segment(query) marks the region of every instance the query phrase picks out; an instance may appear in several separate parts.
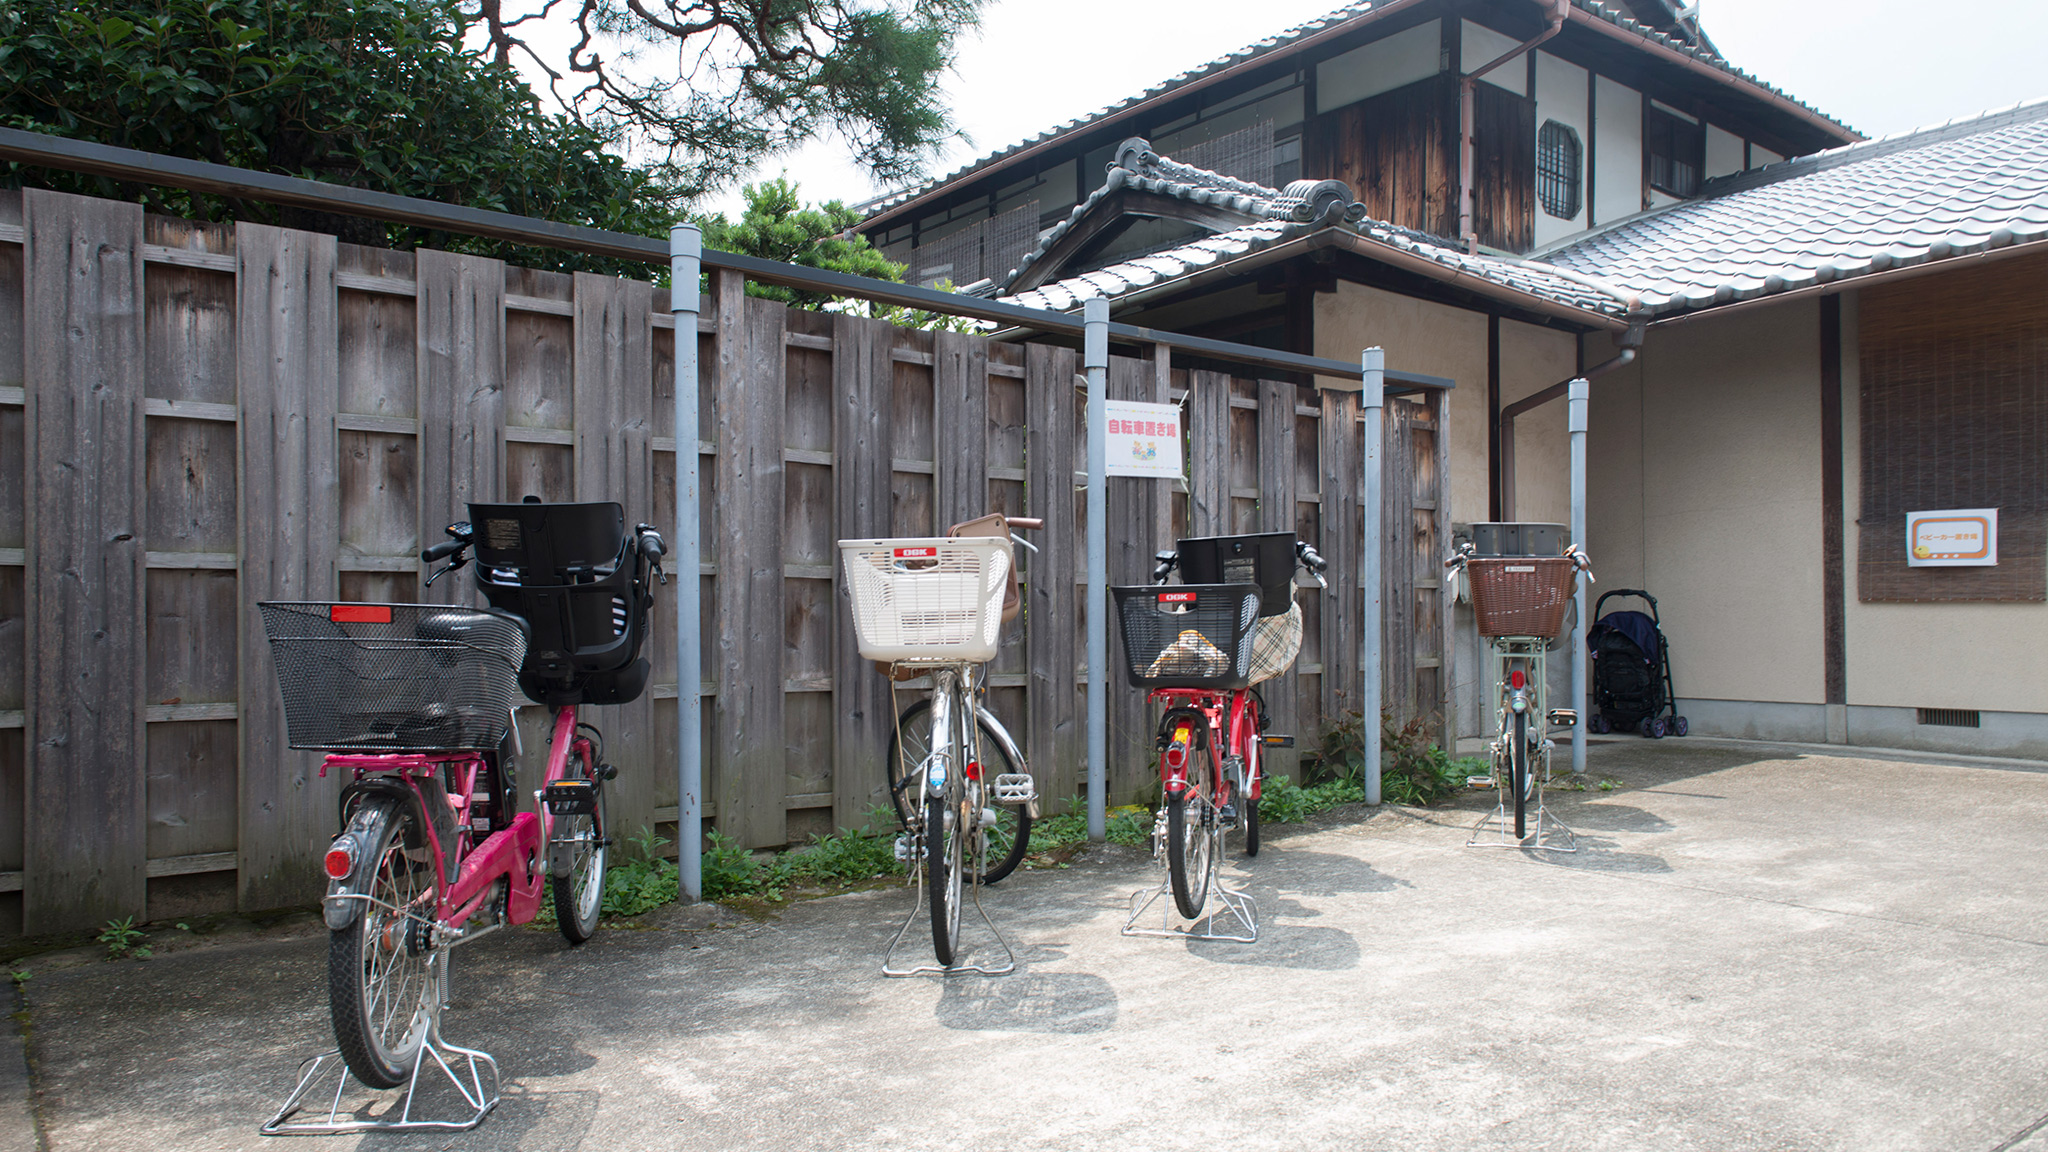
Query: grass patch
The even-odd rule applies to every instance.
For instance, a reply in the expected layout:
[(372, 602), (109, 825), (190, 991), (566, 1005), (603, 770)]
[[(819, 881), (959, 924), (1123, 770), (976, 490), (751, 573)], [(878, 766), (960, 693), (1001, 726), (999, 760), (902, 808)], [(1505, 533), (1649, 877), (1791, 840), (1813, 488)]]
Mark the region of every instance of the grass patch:
[[(1425, 733), (1430, 721), (1422, 716), (1400, 725), (1389, 711), (1380, 716), (1381, 788), (1383, 802), (1424, 807), (1448, 800), (1466, 786), (1467, 777), (1488, 774), (1489, 766), (1482, 757), (1456, 758), (1429, 740)], [(1317, 749), (1303, 757), (1304, 778), (1317, 777), (1318, 783), (1301, 791), (1311, 791), (1332, 784), (1350, 784), (1357, 792), (1357, 800), (1339, 800), (1334, 803), (1363, 801), (1363, 715), (1357, 710), (1342, 712), (1339, 722), (1324, 731)], [(1261, 817), (1268, 815), (1262, 803)]]

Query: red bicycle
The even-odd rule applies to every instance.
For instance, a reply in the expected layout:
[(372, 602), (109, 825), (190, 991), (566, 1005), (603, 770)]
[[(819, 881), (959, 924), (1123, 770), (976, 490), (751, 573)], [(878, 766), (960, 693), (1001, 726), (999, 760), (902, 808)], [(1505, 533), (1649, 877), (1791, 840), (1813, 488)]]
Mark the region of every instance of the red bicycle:
[[(1166, 706), (1155, 735), (1163, 802), (1155, 821), (1155, 852), (1162, 854), (1177, 911), (1190, 921), (1200, 918), (1219, 868), (1225, 832), (1242, 827), (1247, 856), (1258, 855), (1263, 749), (1292, 746), (1293, 737), (1265, 734), (1262, 704), (1252, 685), (1290, 667), (1299, 647), (1302, 618), (1291, 593), (1297, 565), (1323, 586), (1324, 559), (1290, 532), (1181, 540), (1176, 550), (1157, 553), (1152, 586), (1114, 588), (1132, 685), (1149, 689), (1149, 700)], [(1164, 581), (1177, 567), (1190, 582), (1169, 587)]]
[[(366, 1124), (329, 1117), (329, 1124), (281, 1126), (318, 1075), (317, 1060), (267, 1131), (345, 1131), (371, 1127), (474, 1127), (497, 1101), (474, 1074), (480, 1054), (448, 1045), (438, 1037), (449, 953), (500, 927), (530, 922), (551, 892), (559, 930), (573, 946), (589, 940), (598, 925), (610, 841), (603, 786), (616, 772), (604, 759), (601, 733), (578, 719), (579, 705), (627, 703), (645, 691), (650, 663), (640, 655), (665, 545), (651, 525), (627, 534), (619, 504), (469, 505), (470, 519), (448, 527), (450, 540), (422, 551), (422, 562), (449, 561), (426, 584), (476, 561), (475, 581), (491, 608), (412, 604), (267, 602), (260, 606), (277, 667), (291, 747), (329, 752), (321, 768), (352, 775), (341, 796), (341, 829), (324, 856), (330, 1009), (339, 1057), (359, 1081), (375, 1089), (414, 1085), (428, 1056), (449, 1067), (436, 1048), (470, 1058), (474, 1094), (450, 1071), (477, 1114), (462, 1124)], [(519, 810), (514, 692), (553, 710), (551, 739), (534, 812)]]

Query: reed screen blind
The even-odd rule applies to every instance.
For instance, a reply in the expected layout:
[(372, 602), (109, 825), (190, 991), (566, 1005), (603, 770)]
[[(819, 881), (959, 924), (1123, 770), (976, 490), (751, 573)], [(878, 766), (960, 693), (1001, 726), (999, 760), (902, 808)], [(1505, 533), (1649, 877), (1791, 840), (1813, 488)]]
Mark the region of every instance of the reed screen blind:
[[(1864, 290), (1860, 308), (1861, 500), (1857, 592), (1861, 601), (2048, 601), (2048, 257), (2028, 256)], [(1910, 511), (1980, 507), (1999, 508), (1998, 564), (1994, 567), (1912, 568), (1906, 563), (1905, 516)]]

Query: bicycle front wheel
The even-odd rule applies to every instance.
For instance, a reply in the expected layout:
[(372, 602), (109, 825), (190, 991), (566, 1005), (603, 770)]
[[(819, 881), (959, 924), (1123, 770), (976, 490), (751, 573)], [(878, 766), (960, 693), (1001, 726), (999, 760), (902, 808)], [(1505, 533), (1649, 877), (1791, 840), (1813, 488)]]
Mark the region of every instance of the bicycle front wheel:
[(1212, 792), (1207, 754), (1197, 753), (1191, 759), (1185, 788), (1177, 793), (1169, 791), (1166, 798), (1167, 828), (1167, 861), (1170, 884), (1178, 910), (1185, 919), (1193, 920), (1199, 917), (1205, 904), (1213, 862), (1209, 820)]
[[(608, 857), (605, 791), (602, 777), (587, 755), (572, 755), (567, 777), (590, 782), (596, 802), (591, 813), (553, 817), (550, 848), (552, 893), (559, 931), (572, 946), (584, 943), (595, 934), (601, 914)], [(566, 856), (566, 874), (551, 862)]]
[(330, 1008), (338, 1048), (348, 1068), (364, 1085), (381, 1090), (406, 1083), (420, 1049), (429, 1037), (439, 1008), (439, 984), (433, 967), (436, 954), (427, 946), (434, 907), (434, 866), (413, 807), (394, 799), (379, 798), (363, 804), (348, 827), (370, 863), (361, 914), (350, 927), (330, 933), (329, 964)]
[[(930, 751), (930, 699), (916, 700), (903, 711), (890, 738), (889, 763), (891, 800), (900, 824), (907, 830), (923, 818), (918, 801), (923, 787), (923, 768)], [(979, 882), (985, 885), (996, 883), (1011, 874), (1027, 854), (1031, 827), (1028, 805), (989, 805), (996, 821), (983, 829), (986, 846)], [(976, 709), (982, 780), (991, 781), (998, 775), (1024, 772), (1024, 767), (1013, 762)]]

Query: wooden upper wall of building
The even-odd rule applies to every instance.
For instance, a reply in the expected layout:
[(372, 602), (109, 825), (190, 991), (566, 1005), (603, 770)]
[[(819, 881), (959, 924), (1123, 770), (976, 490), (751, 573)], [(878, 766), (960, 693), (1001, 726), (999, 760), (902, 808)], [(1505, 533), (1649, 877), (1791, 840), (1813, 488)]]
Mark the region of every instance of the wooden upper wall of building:
[[(1544, 31), (1547, 5), (1530, 0), (1422, 0), (1369, 13), (1246, 66), (1225, 68), (992, 158), (876, 213), (863, 230), (919, 282), (999, 280), (1037, 240), (1101, 184), (1120, 140), (1143, 135), (1163, 156), (1277, 188), (1296, 178), (1342, 178), (1376, 218), (1452, 238), (1458, 229), (1459, 78)], [(1481, 77), (1475, 93), (1475, 226), (1483, 245), (1520, 254), (1687, 195), (1700, 181), (1852, 141), (1854, 134), (1710, 63), (1631, 37), (1568, 21), (1557, 36)]]

